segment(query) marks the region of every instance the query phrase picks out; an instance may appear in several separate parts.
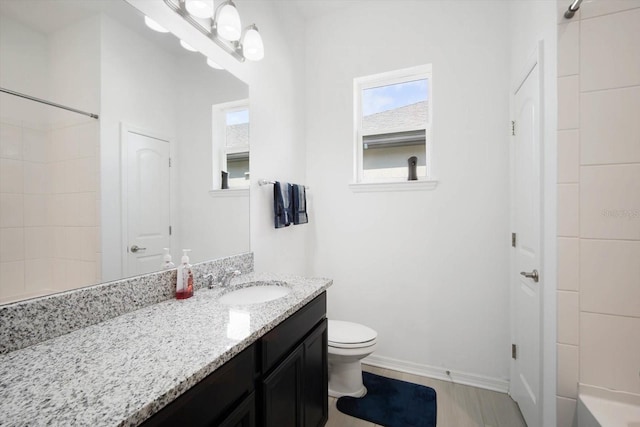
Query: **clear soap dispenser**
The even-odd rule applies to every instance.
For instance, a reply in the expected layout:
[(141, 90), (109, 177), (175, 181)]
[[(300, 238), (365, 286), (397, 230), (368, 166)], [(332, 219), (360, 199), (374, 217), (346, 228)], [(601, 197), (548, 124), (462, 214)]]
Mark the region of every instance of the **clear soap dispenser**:
[(175, 268), (175, 264), (172, 262), (172, 258), (170, 254), (170, 248), (163, 248), (165, 252), (163, 259), (164, 262), (162, 263), (161, 267), (163, 270), (167, 270)]
[(193, 294), (193, 275), (191, 267), (187, 253), (191, 251), (190, 249), (183, 249), (183, 254), (180, 265), (177, 271), (176, 298), (179, 299), (185, 299), (190, 298)]

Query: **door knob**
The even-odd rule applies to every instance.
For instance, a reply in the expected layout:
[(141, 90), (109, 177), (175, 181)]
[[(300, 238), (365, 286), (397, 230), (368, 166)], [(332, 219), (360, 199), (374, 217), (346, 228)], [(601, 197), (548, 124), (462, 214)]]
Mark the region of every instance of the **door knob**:
[(537, 283), (539, 282), (539, 275), (537, 270), (535, 269), (531, 272), (521, 272), (520, 274), (526, 277), (526, 278), (530, 278), (533, 279), (534, 282)]
[(138, 245), (132, 245), (130, 249), (130, 251), (133, 253), (137, 253), (135, 252), (146, 250), (147, 248), (136, 246)]

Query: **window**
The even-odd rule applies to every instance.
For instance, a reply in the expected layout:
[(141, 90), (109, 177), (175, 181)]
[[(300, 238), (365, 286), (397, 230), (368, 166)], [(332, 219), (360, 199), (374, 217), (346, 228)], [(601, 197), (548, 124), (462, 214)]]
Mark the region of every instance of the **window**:
[(243, 106), (236, 109), (231, 109), (226, 112), (226, 170), (228, 173), (228, 182), (230, 188), (247, 186), (249, 182), (249, 112), (248, 107)]
[(431, 65), (426, 65), (407, 69), (355, 79), (355, 139), (356, 169), (354, 174), (356, 183), (390, 183), (407, 181), (409, 177), (409, 159), (413, 157), (417, 158), (417, 179), (423, 181), (430, 180), (431, 164), (430, 152), (431, 140), (431, 114), (432, 108), (430, 94), (432, 84)]
[[(234, 188), (249, 187), (249, 166), (249, 111), (248, 100), (215, 105), (213, 109), (213, 121), (214, 185), (214, 189), (221, 189), (221, 171), (228, 172), (228, 188)], [(219, 160), (215, 160), (216, 156)]]

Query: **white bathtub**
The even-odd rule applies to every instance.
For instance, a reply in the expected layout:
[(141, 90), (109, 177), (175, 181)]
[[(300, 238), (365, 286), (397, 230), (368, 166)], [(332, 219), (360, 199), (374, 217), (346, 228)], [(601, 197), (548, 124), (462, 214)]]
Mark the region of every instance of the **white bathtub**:
[(607, 389), (580, 384), (579, 389), (579, 395), (577, 411), (578, 421), (578, 427), (640, 427), (640, 395), (636, 395), (628, 393), (612, 391)]

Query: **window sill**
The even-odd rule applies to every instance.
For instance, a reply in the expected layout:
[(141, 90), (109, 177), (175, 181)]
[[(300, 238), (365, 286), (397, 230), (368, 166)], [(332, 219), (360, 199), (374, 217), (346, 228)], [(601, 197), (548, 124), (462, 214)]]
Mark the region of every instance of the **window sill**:
[(350, 183), (349, 187), (354, 193), (367, 192), (385, 192), (408, 191), (430, 191), (435, 189), (438, 184), (438, 180), (420, 180), (416, 181), (385, 182)]
[(247, 187), (245, 188), (236, 188), (222, 189), (210, 190), (209, 193), (210, 196), (215, 198), (232, 197), (249, 197), (249, 188)]

